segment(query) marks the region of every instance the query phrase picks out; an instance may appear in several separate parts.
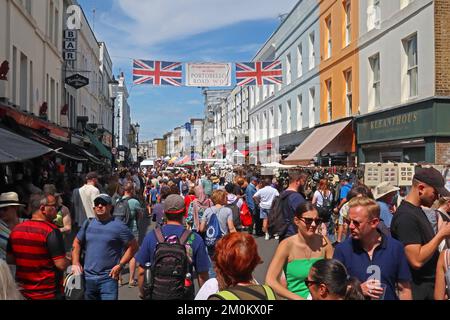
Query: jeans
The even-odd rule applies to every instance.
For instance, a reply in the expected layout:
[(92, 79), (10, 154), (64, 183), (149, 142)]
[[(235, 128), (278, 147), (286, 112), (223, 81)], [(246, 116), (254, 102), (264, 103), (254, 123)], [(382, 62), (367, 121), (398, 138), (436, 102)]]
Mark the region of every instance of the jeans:
[(108, 278), (90, 279), (85, 279), (85, 300), (118, 300), (118, 281), (109, 277)]

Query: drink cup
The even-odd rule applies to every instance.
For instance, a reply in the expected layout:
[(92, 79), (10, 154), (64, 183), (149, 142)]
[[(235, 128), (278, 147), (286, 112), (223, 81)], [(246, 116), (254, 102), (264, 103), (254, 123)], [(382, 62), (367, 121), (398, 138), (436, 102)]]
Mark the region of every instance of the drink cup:
[(378, 288), (382, 288), (383, 292), (382, 293), (379, 297), (380, 298), (372, 298), (372, 300), (384, 300), (386, 290), (387, 286), (385, 283), (378, 283), (377, 288), (378, 290)]

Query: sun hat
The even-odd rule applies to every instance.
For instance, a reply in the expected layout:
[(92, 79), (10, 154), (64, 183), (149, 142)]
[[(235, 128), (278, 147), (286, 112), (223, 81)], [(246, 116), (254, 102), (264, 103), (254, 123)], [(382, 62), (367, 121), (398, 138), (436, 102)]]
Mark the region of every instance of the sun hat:
[(13, 206), (25, 206), (25, 205), (20, 203), (19, 201), (18, 194), (14, 192), (6, 192), (8, 193), (4, 193), (0, 194), (0, 208), (4, 207)]

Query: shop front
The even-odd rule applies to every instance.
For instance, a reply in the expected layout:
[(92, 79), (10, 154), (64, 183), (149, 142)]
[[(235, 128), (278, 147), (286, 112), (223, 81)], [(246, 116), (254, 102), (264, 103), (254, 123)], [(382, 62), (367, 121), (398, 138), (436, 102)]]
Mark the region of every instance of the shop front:
[(279, 137), (279, 152), (283, 160), (288, 156), (314, 131), (314, 128), (308, 128), (303, 130), (294, 132), (293, 133), (285, 134)]
[(362, 116), (356, 118), (358, 163), (379, 162), (402, 162), (419, 163), (423, 162), (435, 164), (450, 164), (450, 99), (435, 98), (428, 100)]

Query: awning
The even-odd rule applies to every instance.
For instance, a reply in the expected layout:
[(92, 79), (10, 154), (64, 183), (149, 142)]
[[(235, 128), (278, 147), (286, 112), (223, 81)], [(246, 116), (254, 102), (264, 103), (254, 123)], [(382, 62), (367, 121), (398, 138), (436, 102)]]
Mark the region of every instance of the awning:
[(63, 148), (60, 148), (55, 150), (56, 153), (61, 156), (69, 159), (81, 162), (87, 161), (87, 159), (82, 157), (78, 155), (76, 155), (69, 151)]
[(103, 165), (105, 163), (103, 162), (99, 159), (86, 150), (84, 149), (81, 150), (85, 153), (89, 160), (95, 164), (99, 165)]
[(0, 141), (3, 141), (0, 145), (0, 163), (6, 163), (22, 161), (38, 157), (49, 152), (53, 151), (52, 149), (16, 134), (13, 133), (5, 129), (0, 128)]
[(329, 144), (350, 124), (352, 120), (345, 121), (323, 126), (316, 129), (304, 140), (302, 144), (297, 147), (293, 153), (286, 158), (283, 162), (285, 164), (300, 164), (300, 162), (310, 161), (312, 159), (324, 149)]
[(152, 166), (154, 165), (154, 161), (149, 159), (145, 160), (140, 163), (140, 166)]
[(112, 160), (112, 156), (111, 152), (107, 150), (105, 146), (91, 133), (87, 131), (85, 131), (86, 135), (88, 136), (92, 143), (97, 149), (100, 153), (101, 155), (110, 160)]

